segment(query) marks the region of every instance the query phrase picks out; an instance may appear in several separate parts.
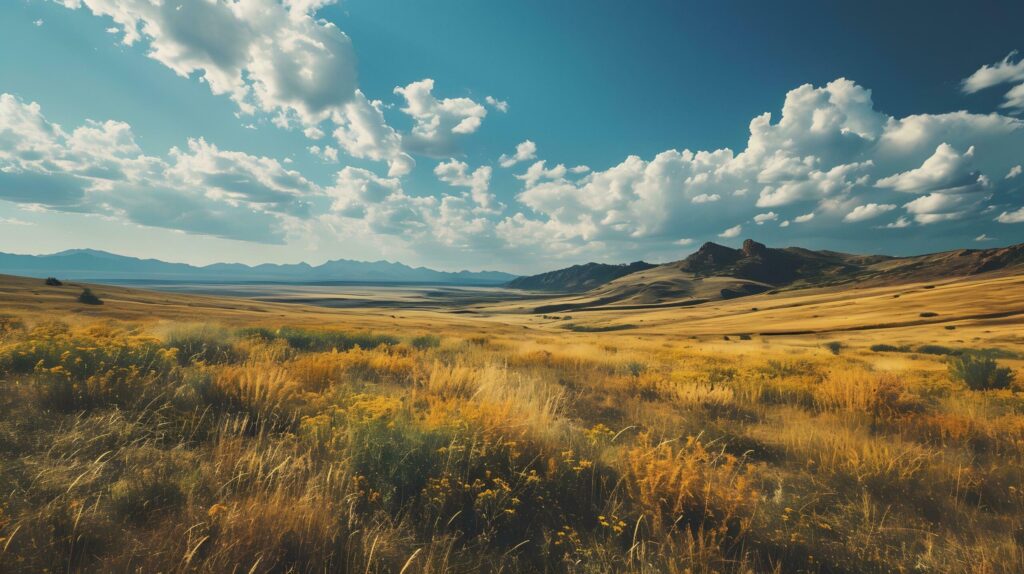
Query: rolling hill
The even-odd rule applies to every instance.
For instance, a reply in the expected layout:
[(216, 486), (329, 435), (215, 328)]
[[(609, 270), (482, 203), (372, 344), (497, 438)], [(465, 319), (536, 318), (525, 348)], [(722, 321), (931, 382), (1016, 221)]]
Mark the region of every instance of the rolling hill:
[(640, 260), (629, 264), (620, 264), (616, 265), (596, 263), (592, 262), (532, 276), (516, 278), (506, 285), (511, 288), (529, 290), (570, 292), (584, 292), (609, 282), (620, 277), (657, 266)]
[[(846, 254), (832, 251), (816, 251), (797, 247), (771, 248), (748, 238), (739, 250), (709, 242), (685, 259), (636, 271), (607, 281), (582, 294), (565, 296), (536, 307), (535, 312), (546, 313), (603, 308), (627, 309), (654, 306), (687, 306), (714, 300), (736, 298), (774, 290), (855, 283), (866, 286), (940, 280), (1024, 267), (1024, 244), (981, 250), (966, 249), (909, 257)], [(533, 278), (520, 278), (520, 284), (528, 284)], [(569, 293), (575, 291), (568, 284), (562, 291)], [(559, 272), (544, 274), (552, 278), (561, 276)]]

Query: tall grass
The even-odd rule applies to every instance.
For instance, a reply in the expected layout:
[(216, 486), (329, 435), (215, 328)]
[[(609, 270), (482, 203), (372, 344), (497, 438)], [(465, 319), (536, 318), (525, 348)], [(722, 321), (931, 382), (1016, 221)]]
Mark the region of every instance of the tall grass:
[(170, 325), (151, 332), (130, 325), (41, 323), (31, 328), (10, 320), (0, 337), (0, 571), (397, 572), (899, 572), (1024, 572), (1024, 422), (1024, 400), (1013, 386), (976, 393), (937, 355), (920, 355), (909, 370), (880, 371), (854, 349), (835, 356), (814, 348), (781, 352), (767, 344), (755, 354), (721, 355), (697, 345), (659, 345), (611, 334), (568, 343), (556, 338), (489, 339), (482, 345), (459, 333), (425, 338), (283, 328), (236, 331), (214, 325)]

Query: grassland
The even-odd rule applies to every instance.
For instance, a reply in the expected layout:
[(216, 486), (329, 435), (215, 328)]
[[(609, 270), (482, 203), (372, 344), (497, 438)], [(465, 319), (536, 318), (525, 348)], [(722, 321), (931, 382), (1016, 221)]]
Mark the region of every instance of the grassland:
[[(79, 305), (80, 286), (47, 287), (34, 280), (1, 278), (0, 292), (0, 571), (196, 572), (910, 572), (1024, 572), (1024, 396), (1023, 279), (1011, 276), (921, 285), (794, 291), (676, 309), (604, 310), (546, 317), (523, 312), (525, 302), (463, 304), (458, 308), (327, 308), (94, 286), (104, 305)], [(968, 384), (950, 364), (977, 355), (1016, 377), (1005, 389)]]

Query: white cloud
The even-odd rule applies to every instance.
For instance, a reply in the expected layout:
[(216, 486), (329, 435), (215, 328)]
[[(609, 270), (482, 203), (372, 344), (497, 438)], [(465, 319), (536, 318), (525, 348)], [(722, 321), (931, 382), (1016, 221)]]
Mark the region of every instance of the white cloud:
[(734, 238), (739, 236), (742, 232), (742, 225), (736, 225), (721, 232), (717, 235), (722, 238)]
[(288, 128), (297, 122), (312, 139), (319, 139), (323, 133), (317, 125), (329, 120), (335, 124), (334, 133), (341, 148), (354, 157), (388, 162), (392, 174), (401, 175), (412, 169), (412, 159), (402, 151), (401, 136), (385, 122), (378, 102), (368, 99), (358, 88), (356, 59), (350, 38), (332, 23), (315, 17), (315, 11), (336, 0), (247, 0), (235, 2), (200, 0), (176, 0), (172, 2), (155, 2), (151, 0), (57, 0), (68, 8), (86, 7), (95, 15), (111, 17), (127, 46), (148, 40), (148, 55), (184, 78), (198, 76), (214, 94), (230, 96), (244, 115), (259, 112), (273, 115), (275, 125)]
[(682, 238), (672, 242), (676, 245), (683, 246), (687, 246), (693, 244), (695, 240), (691, 238)]
[(887, 229), (900, 229), (908, 227), (912, 224), (906, 217), (901, 216), (895, 221), (880, 227)]
[(466, 163), (452, 159), (446, 162), (439, 163), (434, 170), (435, 175), (442, 181), (453, 186), (466, 187), (470, 189), (472, 199), (480, 208), (487, 209), (491, 207), (494, 197), (489, 190), (492, 171), (491, 166), (482, 166), (470, 172), (469, 167)]
[(525, 140), (517, 145), (514, 155), (501, 155), (499, 159), (499, 165), (504, 168), (509, 168), (521, 162), (536, 159), (537, 146), (532, 140)]
[(405, 144), (408, 149), (434, 157), (452, 154), (454, 150), (454, 137), (473, 133), (478, 130), (487, 114), (485, 107), (469, 98), (459, 98), (437, 99), (432, 93), (434, 86), (434, 80), (428, 78), (402, 87), (396, 87), (393, 92), (402, 96), (407, 104), (400, 110), (414, 119), (414, 127)]
[(970, 147), (962, 154), (946, 143), (941, 143), (934, 152), (920, 167), (877, 180), (875, 186), (882, 188), (890, 188), (896, 191), (912, 193), (925, 193), (934, 191), (968, 189), (978, 183), (980, 174), (973, 169), (974, 147)]
[(338, 161), (338, 150), (330, 145), (326, 145), (322, 147), (318, 145), (313, 145), (308, 147), (308, 151), (313, 155), (320, 158), (325, 161), (335, 163)]
[(33, 22), (33, 24), (37, 27), (42, 27), (44, 24), (44, 20), (42, 19), (38, 19)]
[(783, 220), (779, 225), (779, 227), (784, 228), (786, 228), (790, 226), (791, 224), (792, 223), (788, 220)]
[(591, 171), (590, 167), (586, 165), (578, 165), (573, 167), (568, 170), (572, 173), (577, 174), (582, 174)]
[(283, 242), (289, 221), (310, 217), (312, 203), (319, 194), (319, 188), (298, 173), (287, 169), (274, 159), (220, 149), (202, 139), (189, 139), (187, 149), (172, 148), (164, 158), (145, 155), (136, 143), (130, 126), (120, 121), (87, 122), (69, 133), (46, 119), (37, 103), (25, 103), (9, 93), (0, 95), (0, 199), (51, 210), (112, 216), (139, 224), (235, 239), (273, 243)]
[(778, 219), (778, 214), (771, 212), (763, 213), (754, 216), (754, 222), (758, 225), (762, 225), (766, 222), (770, 221), (774, 221)]
[(485, 101), (489, 105), (498, 111), (506, 114), (509, 110), (509, 105), (507, 101), (498, 100), (492, 96), (486, 96)]
[(563, 164), (559, 164), (552, 168), (548, 169), (544, 160), (536, 162), (530, 166), (524, 174), (516, 175), (516, 178), (524, 181), (528, 191), (521, 196), (528, 200), (532, 197), (539, 197), (546, 194), (547, 189), (534, 193), (530, 193), (531, 188), (535, 188), (540, 181), (545, 180), (549, 180), (557, 182), (563, 181), (568, 171)]
[(1018, 110), (1024, 110), (1024, 59), (1013, 61), (1018, 52), (1014, 51), (1001, 61), (995, 64), (983, 66), (962, 82), (963, 92), (970, 94), (992, 87), (1004, 84), (1014, 84), (1006, 94), (1002, 107)]
[(701, 193), (698, 195), (694, 195), (690, 203), (693, 204), (712, 204), (720, 200), (721, 200), (722, 196), (717, 193)]
[(927, 224), (958, 219), (965, 215), (973, 206), (966, 200), (965, 196), (961, 195), (936, 192), (922, 196), (904, 205), (907, 212), (913, 215), (916, 222), (923, 224)]
[(981, 233), (983, 234), (977, 236), (974, 240), (977, 242), (982, 242), (993, 241), (996, 239), (992, 237), (990, 237), (985, 233)]
[(864, 205), (860, 205), (856, 207), (844, 216), (843, 221), (848, 223), (853, 222), (859, 222), (874, 218), (897, 208), (895, 204), (885, 204), (869, 203)]
[(1024, 167), (1018, 164), (1012, 167), (1005, 177), (1005, 179), (1012, 179), (1021, 175), (1024, 171)]
[(803, 223), (808, 222), (814, 219), (815, 213), (811, 212), (806, 214), (800, 215), (793, 218), (794, 223)]
[(998, 222), (1007, 224), (1024, 222), (1024, 207), (1011, 212), (1002, 212), (996, 219)]
[(0, 224), (20, 226), (31, 226), (35, 224), (22, 220), (15, 218), (0, 217)]

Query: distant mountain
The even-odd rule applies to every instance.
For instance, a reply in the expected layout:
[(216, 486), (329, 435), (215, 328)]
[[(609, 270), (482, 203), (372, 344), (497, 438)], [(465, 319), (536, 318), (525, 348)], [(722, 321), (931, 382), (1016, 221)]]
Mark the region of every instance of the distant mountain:
[[(538, 307), (535, 311), (541, 313), (600, 308), (629, 308), (690, 305), (712, 300), (736, 298), (772, 290), (856, 283), (864, 286), (932, 281), (999, 271), (1024, 272), (1024, 244), (992, 249), (966, 249), (909, 257), (846, 254), (832, 251), (816, 251), (797, 247), (771, 248), (747, 238), (740, 250), (709, 242), (685, 259), (656, 266), (650, 266), (605, 282), (586, 292)], [(571, 269), (544, 274), (556, 276)], [(516, 282), (525, 282), (534, 278), (521, 278)]]
[(520, 277), (509, 282), (507, 286), (515, 289), (566, 292), (584, 292), (626, 275), (654, 267), (655, 265), (641, 261), (628, 264), (620, 264), (614, 265), (597, 263), (593, 262), (527, 277)]
[(53, 276), (64, 279), (104, 281), (161, 281), (240, 282), (264, 281), (279, 282), (359, 282), (499, 285), (515, 279), (515, 275), (493, 271), (472, 272), (468, 271), (446, 272), (384, 261), (366, 262), (338, 259), (314, 267), (306, 263), (292, 264), (265, 264), (254, 266), (220, 263), (200, 267), (181, 263), (170, 263), (153, 259), (138, 259), (90, 249), (75, 249), (49, 255), (32, 256), (0, 253), (0, 273), (36, 277)]

